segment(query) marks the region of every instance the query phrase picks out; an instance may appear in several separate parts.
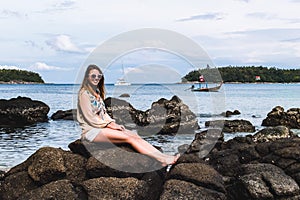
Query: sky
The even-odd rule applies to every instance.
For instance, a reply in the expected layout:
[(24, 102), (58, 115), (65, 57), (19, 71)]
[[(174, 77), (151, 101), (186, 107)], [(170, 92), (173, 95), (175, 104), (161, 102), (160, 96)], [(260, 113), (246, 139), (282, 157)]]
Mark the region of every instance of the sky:
[[(222, 67), (230, 65), (235, 66), (263, 66), (287, 69), (300, 69), (300, 0), (212, 0), (208, 1), (190, 0), (186, 1), (182, 0), (128, 0), (120, 1), (112, 0), (108, 1), (100, 0), (45, 0), (41, 1), (31, 0), (24, 1), (18, 0), (0, 1), (0, 43), (0, 68), (11, 69), (23, 69), (39, 73), (47, 83), (75, 83), (87, 64), (91, 55), (106, 42), (119, 35), (136, 30), (147, 28), (167, 30), (188, 38), (202, 48), (211, 60), (213, 66)], [(166, 73), (175, 75), (167, 79), (174, 82), (190, 70), (201, 66), (192, 66), (176, 54), (152, 49), (143, 49), (121, 56), (117, 55), (105, 72), (106, 83), (112, 83), (125, 74), (129, 77), (135, 77), (137, 83), (143, 79), (152, 82), (166, 80)], [(145, 74), (158, 79), (147, 80)]]

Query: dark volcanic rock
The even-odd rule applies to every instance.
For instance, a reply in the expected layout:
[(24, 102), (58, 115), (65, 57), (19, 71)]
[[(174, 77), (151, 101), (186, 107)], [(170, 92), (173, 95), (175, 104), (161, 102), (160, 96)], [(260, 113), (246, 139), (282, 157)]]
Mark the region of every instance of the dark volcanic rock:
[[(69, 145), (72, 152), (63, 150), (58, 148), (46, 147), (40, 149), (32, 155), (24, 162), (14, 167), (0, 179), (0, 199), (6, 200), (19, 199), (130, 199), (162, 200), (173, 199), (199, 199), (258, 200), (263, 199), (296, 200), (300, 199), (300, 137), (290, 134), (289, 129), (285, 127), (274, 127), (260, 131), (254, 136), (238, 137), (224, 142), (222, 130), (218, 128), (196, 133), (195, 138), (191, 144), (180, 147), (182, 155), (176, 164), (171, 167), (169, 172), (166, 172), (166, 168), (158, 167), (157, 162), (150, 157), (138, 154), (127, 144), (114, 145), (107, 143), (86, 143), (80, 140), (73, 142)], [(147, 172), (142, 172), (145, 168), (154, 170)]]
[(253, 137), (254, 141), (263, 142), (273, 141), (282, 138), (286, 138), (293, 137), (294, 135), (287, 127), (283, 126), (278, 126), (274, 127), (268, 127), (261, 130), (256, 133)]
[(149, 185), (145, 181), (132, 178), (128, 178), (103, 177), (99, 178), (96, 178), (88, 180), (82, 183), (84, 189), (88, 195), (88, 199), (92, 200), (105, 199), (109, 200), (110, 199), (122, 199), (126, 200), (139, 199), (150, 199), (151, 193)]
[(164, 190), (160, 198), (161, 199), (226, 199), (224, 183), (221, 175), (214, 169), (212, 167), (202, 163), (183, 163), (175, 166), (170, 172), (167, 177), (167, 181), (164, 185)]
[(66, 167), (64, 166), (63, 151), (59, 149), (47, 147), (45, 147), (40, 149), (33, 155), (32, 162), (29, 166), (28, 169), (28, 173), (31, 178), (35, 181), (40, 183), (43, 184), (56, 180), (58, 180), (66, 176)]
[(137, 153), (130, 145), (126, 144), (120, 144), (116, 145), (109, 143), (93, 143), (85, 141), (77, 140), (69, 144), (69, 148), (75, 153), (77, 153), (89, 159), (88, 160), (86, 166), (87, 171), (87, 175), (89, 178), (104, 177), (110, 176), (117, 177), (138, 177), (140, 178), (143, 173), (158, 170), (162, 168), (161, 164), (154, 159), (148, 156), (141, 154)]
[(229, 110), (224, 113), (222, 113), (223, 116), (228, 117), (232, 116), (233, 115), (240, 115), (241, 114), (239, 110), (229, 111)]
[(271, 164), (247, 164), (242, 166), (242, 172), (238, 179), (235, 183), (235, 187), (230, 188), (231, 195), (235, 197), (235, 199), (278, 199), (281, 197), (294, 197), (292, 198), (300, 197), (300, 190), (298, 185), (295, 180), (293, 180), (290, 176), (286, 175), (283, 170)]
[(267, 118), (263, 120), (262, 125), (263, 126), (277, 126), (281, 125), (286, 126), (290, 128), (300, 129), (300, 108), (292, 108), (284, 112), (284, 108), (280, 106), (276, 106), (276, 107), (272, 109), (272, 111), (267, 114)]
[[(26, 171), (21, 171), (23, 172), (18, 172), (6, 177), (2, 185), (0, 192), (0, 199), (16, 199), (21, 196), (25, 193), (31, 190), (38, 188), (38, 187), (30, 177)], [(1, 195), (2, 193), (2, 197)]]
[(255, 127), (249, 121), (245, 120), (216, 120), (214, 121), (209, 121), (205, 122), (205, 126), (207, 127), (216, 128), (223, 128), (223, 132), (229, 133), (242, 132), (253, 132), (255, 131)]
[(194, 133), (195, 130), (199, 128), (197, 118), (195, 114), (190, 110), (188, 106), (181, 101), (177, 96), (173, 96), (171, 100), (163, 99), (163, 98), (153, 103), (150, 109), (145, 111), (141, 111), (136, 109), (130, 104), (126, 101), (114, 98), (107, 98), (105, 102), (108, 112), (119, 124), (123, 124), (128, 127), (136, 129), (141, 135), (147, 135), (162, 134), (173, 135), (183, 133)]
[(127, 98), (131, 96), (127, 93), (124, 93), (119, 96), (120, 97), (126, 97)]
[[(190, 110), (188, 106), (181, 101), (177, 96), (173, 96), (171, 100), (163, 99), (163, 98), (153, 103), (150, 109), (143, 111), (135, 109), (131, 104), (124, 100), (110, 97), (105, 99), (105, 103), (107, 110), (108, 114), (118, 123), (123, 125), (127, 128), (131, 129), (135, 129), (140, 135), (153, 135), (157, 134), (174, 135), (182, 133), (185, 134), (193, 134), (195, 130), (199, 129), (198, 121), (196, 115)], [(55, 113), (51, 116), (51, 119), (56, 120), (60, 119), (71, 120), (76, 120), (76, 109), (73, 109), (64, 111), (60, 110)]]
[(210, 165), (214, 166), (215, 169), (225, 177), (230, 177), (228, 182), (225, 183), (230, 199), (281, 199), (298, 199), (300, 194), (298, 174), (300, 170), (299, 160), (300, 156), (300, 137), (278, 138), (277, 140), (266, 142), (265, 138), (258, 143), (253, 140), (252, 136), (248, 136), (245, 138), (235, 138), (226, 142), (225, 142), (218, 147), (220, 149), (213, 149), (207, 157)]
[(202, 163), (182, 163), (177, 165), (170, 171), (170, 172), (167, 176), (167, 180), (172, 179), (182, 180), (190, 182), (200, 186), (204, 186), (208, 189), (214, 190), (222, 193), (226, 193), (223, 180), (221, 175), (212, 167), (206, 164)]
[(45, 103), (38, 101), (31, 100), (30, 98), (22, 97), (16, 97), (18, 98), (13, 98), (9, 100), (5, 100), (1, 99), (0, 102), (0, 127), (21, 127), (27, 125), (33, 124), (39, 122), (44, 122), (48, 121), (47, 113), (49, 112), (50, 108)]
[(192, 183), (180, 180), (172, 179), (165, 182), (164, 186), (164, 190), (161, 196), (160, 195), (160, 200), (180, 199), (193, 200), (202, 200), (200, 199), (214, 200), (218, 199), (219, 200), (224, 200), (226, 199), (226, 195), (222, 193), (211, 190), (204, 187), (198, 186)]
[(61, 119), (66, 120), (77, 120), (76, 117), (76, 115), (77, 109), (69, 109), (71, 110), (62, 111), (64, 110), (59, 110), (53, 114), (50, 118), (53, 120), (57, 120)]
[(69, 180), (59, 180), (47, 184), (40, 187), (36, 189), (30, 191), (24, 195), (22, 195), (17, 199), (22, 200), (26, 200), (31, 199), (29, 200), (44, 199), (64, 199), (73, 200), (80, 199), (80, 197), (75, 188)]

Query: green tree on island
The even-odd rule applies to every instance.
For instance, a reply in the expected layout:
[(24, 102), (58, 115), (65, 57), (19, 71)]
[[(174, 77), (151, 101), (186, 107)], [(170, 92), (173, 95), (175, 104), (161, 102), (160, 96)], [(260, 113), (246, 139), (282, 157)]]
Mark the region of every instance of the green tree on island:
[[(243, 67), (235, 66), (230, 66), (226, 67), (222, 67), (216, 68), (219, 72), (224, 82), (234, 82), (251, 83), (256, 82), (287, 83), (300, 82), (300, 69), (280, 69), (273, 67), (269, 68), (260, 66), (257, 67), (253, 66), (241, 66)], [(209, 69), (205, 68), (203, 69), (195, 70), (190, 72), (182, 78), (182, 82), (193, 81), (198, 81), (200, 75), (209, 74)], [(215, 80), (218, 81), (220, 80)]]
[(24, 70), (6, 69), (0, 69), (0, 81), (3, 82), (27, 82), (40, 83), (44, 83), (44, 81), (38, 73), (33, 72)]

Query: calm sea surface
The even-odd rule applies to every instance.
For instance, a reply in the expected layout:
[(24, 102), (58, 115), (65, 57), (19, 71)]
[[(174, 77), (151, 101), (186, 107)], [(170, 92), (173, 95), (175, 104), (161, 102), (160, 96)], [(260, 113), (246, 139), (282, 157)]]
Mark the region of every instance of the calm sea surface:
[[(213, 119), (222, 119), (221, 113), (227, 110), (233, 110), (238, 109), (242, 114), (228, 119), (242, 119), (249, 120), (258, 130), (262, 129), (261, 122), (272, 109), (274, 107), (278, 105), (282, 106), (286, 110), (290, 108), (300, 108), (300, 84), (225, 84), (219, 92), (201, 93), (194, 93), (186, 89), (192, 85), (183, 84), (155, 85), (148, 85), (116, 86), (110, 85), (106, 85), (107, 96), (119, 97), (120, 94), (126, 93), (130, 94), (130, 98), (122, 98), (131, 103), (136, 109), (145, 110), (149, 109), (152, 103), (163, 97), (169, 99), (174, 95), (179, 96), (190, 108), (198, 117), (200, 127), (204, 130), (204, 122)], [(49, 122), (36, 124), (28, 127), (13, 129), (0, 129), (0, 169), (7, 169), (26, 160), (30, 155), (40, 148), (45, 146), (60, 147), (68, 151), (68, 144), (80, 137), (81, 131), (77, 123), (72, 121), (55, 121), (49, 120)], [(76, 107), (76, 101), (78, 86), (66, 84), (26, 85), (8, 85), (2, 84), (0, 87), (0, 99), (6, 99), (15, 98), (19, 96), (26, 97), (46, 103), (50, 108), (49, 117), (58, 110), (66, 110)], [(183, 144), (188, 144), (194, 139), (194, 134), (186, 135), (178, 135), (174, 137), (153, 135), (145, 138), (151, 143), (162, 147), (165, 152), (172, 154), (177, 152), (177, 147)], [(245, 135), (245, 133), (237, 133), (235, 134), (226, 134), (224, 138), (229, 139), (238, 135)], [(300, 130), (292, 130), (298, 133)]]

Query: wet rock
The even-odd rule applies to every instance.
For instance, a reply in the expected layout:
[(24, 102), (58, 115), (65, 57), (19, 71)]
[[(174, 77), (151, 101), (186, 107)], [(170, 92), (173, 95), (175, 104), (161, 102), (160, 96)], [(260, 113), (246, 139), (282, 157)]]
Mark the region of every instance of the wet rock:
[[(83, 156), (88, 159), (87, 166), (87, 173), (90, 178), (105, 176), (127, 177), (130, 176), (141, 175), (141, 173), (158, 170), (162, 168), (161, 163), (154, 159), (148, 156), (141, 154), (137, 153), (129, 144), (122, 143), (118, 144), (106, 143), (94, 143), (83, 140), (77, 140), (69, 144), (69, 147), (73, 153), (79, 154)], [(158, 150), (162, 150), (159, 147)]]
[(211, 190), (204, 187), (198, 186), (192, 183), (180, 180), (172, 179), (167, 181), (166, 181), (162, 195), (160, 196), (160, 200), (181, 199), (197, 200), (202, 199), (213, 200), (217, 199), (221, 200), (225, 200), (226, 196), (222, 193)]
[(6, 177), (2, 185), (1, 186), (0, 195), (0, 199), (7, 200), (13, 200), (18, 199), (18, 198), (23, 196), (26, 193), (31, 190), (38, 188), (38, 187), (30, 177), (27, 172), (23, 171), (22, 172), (18, 172), (14, 174), (12, 174)]
[(239, 115), (242, 113), (238, 110), (230, 111), (229, 110), (224, 113), (222, 113), (223, 116), (228, 117), (232, 116), (233, 115)]
[[(157, 161), (147, 156), (137, 154), (131, 146), (126, 144), (114, 145), (107, 143), (86, 143), (80, 140), (72, 142), (69, 146), (72, 152), (50, 147), (42, 148), (29, 157), (26, 161), (10, 169), (0, 181), (0, 199), (87, 199), (114, 199), (147, 199), (151, 200), (162, 199), (227, 199), (236, 200), (243, 199), (247, 200), (260, 199), (299, 199), (300, 195), (300, 138), (296, 136), (290, 137), (285, 128), (278, 128), (283, 131), (274, 137), (274, 131), (263, 131), (254, 136), (238, 137), (224, 142), (222, 129), (216, 128), (197, 133), (192, 143), (181, 147), (182, 155), (176, 164), (172, 166), (169, 172), (160, 166), (156, 171)], [(148, 171), (144, 169), (153, 169)]]
[(107, 98), (106, 98), (104, 102), (107, 109), (108, 114), (113, 118), (115, 119), (117, 123), (125, 125), (134, 123), (136, 121), (132, 117), (136, 111), (136, 110), (131, 104), (124, 100), (116, 98), (109, 97)]
[(274, 127), (268, 127), (261, 130), (256, 133), (253, 137), (254, 141), (260, 142), (264, 142), (273, 141), (282, 138), (286, 138), (293, 137), (294, 135), (290, 130), (290, 129), (284, 126), (278, 126)]
[[(225, 185), (229, 199), (298, 199), (300, 194), (298, 174), (300, 171), (300, 148), (300, 138), (296, 137), (278, 138), (277, 140), (266, 142), (257, 142), (250, 136), (245, 137), (238, 137), (223, 143), (211, 151), (207, 157), (207, 162), (215, 168), (218, 172), (229, 180)], [(286, 183), (286, 186), (281, 185)]]
[(221, 129), (209, 129), (207, 130), (206, 130), (196, 134), (194, 139), (183, 155), (179, 162), (181, 162), (183, 158), (187, 157), (187, 156), (191, 158), (191, 155), (195, 155), (192, 157), (196, 158), (194, 161), (195, 162), (199, 162), (198, 159), (196, 157), (203, 159), (214, 147), (218, 146), (217, 143), (219, 143), (223, 141), (223, 138), (224, 136)]
[[(231, 194), (237, 199), (278, 199), (282, 197), (296, 197), (300, 194), (300, 190), (298, 184), (289, 176), (285, 174), (283, 170), (271, 164), (247, 164), (242, 166), (242, 172), (235, 184), (236, 184), (236, 188), (234, 190), (230, 190)], [(239, 190), (236, 190), (238, 186)]]
[(129, 177), (134, 177), (141, 178), (143, 175), (143, 173), (159, 170), (163, 167), (153, 159), (140, 154), (127, 152), (122, 152), (116, 149), (111, 151), (111, 153), (104, 156), (103, 152), (95, 156), (99, 158), (98, 159), (94, 157), (90, 157), (87, 162), (86, 169), (88, 178), (105, 177), (122, 177), (120, 178)]
[(79, 195), (75, 192), (75, 188), (69, 180), (59, 180), (47, 184), (42, 186), (39, 188), (32, 190), (24, 195), (21, 196), (17, 199), (22, 200), (27, 200), (46, 199), (62, 199), (75, 200), (80, 199)]
[(16, 97), (18, 98), (13, 98), (9, 100), (0, 99), (0, 127), (22, 127), (26, 125), (29, 125), (34, 124), (38, 122), (44, 122), (48, 121), (47, 113), (48, 113), (50, 109), (49, 106), (44, 103), (40, 101), (31, 100), (30, 98), (22, 97)]
[(152, 199), (148, 197), (151, 196), (151, 191), (149, 191), (149, 187), (145, 181), (140, 180), (133, 178), (126, 178), (104, 177), (96, 178), (85, 181), (82, 183), (83, 187), (87, 194), (89, 200), (98, 200), (99, 198), (108, 200), (113, 199), (122, 199), (126, 200), (126, 199), (130, 200), (135, 199)]
[(45, 147), (40, 149), (35, 153), (31, 163), (28, 168), (28, 173), (31, 178), (35, 181), (41, 183), (39, 184), (44, 184), (52, 181), (62, 179), (66, 174), (66, 168), (64, 165), (64, 161), (62, 153), (63, 153), (62, 150), (54, 148), (49, 147)]
[(131, 96), (127, 93), (124, 93), (119, 96), (120, 97), (127, 98)]
[(262, 126), (277, 126), (281, 125), (286, 126), (290, 128), (300, 129), (300, 108), (292, 108), (284, 112), (284, 108), (280, 106), (277, 106), (273, 108), (272, 111), (267, 114), (267, 118), (264, 119), (262, 123)]
[[(30, 156), (27, 160), (9, 170), (4, 177), (0, 189), (0, 199), (50, 199), (56, 197), (59, 199), (56, 195), (54, 189), (60, 193), (57, 195), (63, 196), (64, 187), (60, 187), (59, 181), (65, 179), (75, 183), (79, 183), (86, 180), (86, 172), (85, 168), (86, 164), (86, 159), (78, 154), (74, 154), (71, 152), (56, 148), (50, 147), (43, 147)], [(81, 192), (75, 192), (79, 194)]]
[(76, 120), (74, 121), (78, 120), (76, 118), (77, 109), (69, 109), (71, 110), (62, 111), (64, 110), (59, 110), (53, 114), (52, 115), (50, 118), (53, 120), (61, 120), (59, 119), (68, 120)]
[(123, 124), (129, 128), (133, 128), (137, 130), (139, 134), (144, 135), (164, 134), (169, 135), (173, 135), (183, 133), (194, 133), (195, 130), (199, 128), (197, 119), (195, 114), (190, 110), (188, 106), (181, 101), (177, 96), (174, 96), (169, 100), (163, 98), (153, 103), (150, 109), (145, 111), (141, 111), (136, 109), (130, 104), (126, 101), (114, 98), (107, 98), (105, 102), (108, 112), (119, 124)]
[(0, 170), (0, 181), (2, 181), (4, 177), (5, 173), (5, 171)]
[(202, 163), (182, 163), (177, 165), (170, 171), (170, 172), (167, 176), (167, 180), (172, 179), (182, 180), (185, 181), (190, 182), (196, 184), (194, 185), (204, 186), (208, 189), (214, 190), (222, 193), (226, 193), (223, 180), (221, 175), (212, 167), (206, 164)]
[(73, 152), (64, 151), (63, 156), (64, 161), (64, 165), (66, 169), (65, 174), (65, 178), (73, 182), (77, 182), (75, 183), (81, 182), (87, 179), (86, 174), (86, 167), (87, 159), (77, 154), (71, 153)]
[(207, 127), (214, 128), (221, 128), (224, 130), (222, 131), (228, 133), (243, 132), (253, 132), (255, 131), (255, 127), (249, 121), (245, 120), (217, 120), (213, 121), (209, 121), (205, 122), (205, 126)]

